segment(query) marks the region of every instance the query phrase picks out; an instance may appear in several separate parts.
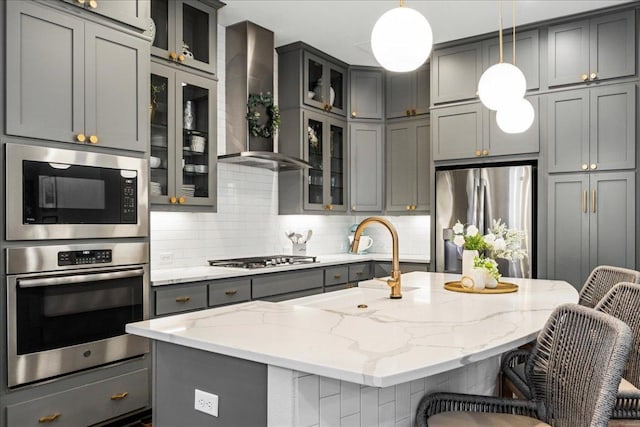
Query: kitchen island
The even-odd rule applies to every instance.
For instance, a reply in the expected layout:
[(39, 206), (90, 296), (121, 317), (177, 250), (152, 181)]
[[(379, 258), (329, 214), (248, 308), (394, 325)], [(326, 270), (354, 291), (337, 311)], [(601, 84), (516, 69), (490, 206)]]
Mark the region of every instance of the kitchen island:
[[(403, 275), (403, 299), (390, 300), (388, 286), (378, 281), (361, 282), (360, 287), (277, 303), (257, 301), (130, 324), (127, 332), (154, 339), (154, 426), (189, 425), (278, 426), (363, 425), (411, 425), (417, 403), (425, 393), (437, 390), (489, 394), (494, 392), (500, 354), (532, 340), (557, 304), (578, 301), (577, 291), (565, 281), (504, 279), (520, 286), (517, 293), (492, 295), (457, 293), (442, 289), (445, 282), (458, 280), (460, 275), (414, 272)], [(218, 418), (193, 409), (196, 389), (217, 395), (219, 399)]]

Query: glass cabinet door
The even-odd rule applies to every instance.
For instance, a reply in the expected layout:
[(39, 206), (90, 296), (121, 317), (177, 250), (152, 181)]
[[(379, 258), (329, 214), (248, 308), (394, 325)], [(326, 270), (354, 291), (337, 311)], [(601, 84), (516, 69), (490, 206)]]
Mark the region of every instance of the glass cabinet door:
[(304, 73), (305, 87), (303, 91), (303, 99), (305, 104), (325, 110), (329, 104), (328, 84), (325, 84), (324, 70), (325, 68), (324, 61), (313, 55), (305, 53), (304, 58)]
[(346, 110), (346, 70), (330, 65), (327, 73), (330, 79), (330, 111), (339, 114), (344, 115)]
[(153, 0), (151, 3), (151, 16), (155, 25), (155, 35), (152, 46), (152, 51), (155, 55), (167, 58), (170, 50), (173, 51), (174, 47), (175, 33), (175, 27), (173, 24), (173, 3), (168, 0)]
[(330, 209), (334, 210), (346, 206), (344, 190), (346, 182), (345, 173), (346, 148), (344, 126), (333, 123), (329, 123), (329, 127), (330, 131), (329, 158), (330, 169), (329, 170), (330, 176), (328, 184), (329, 192), (329, 199)]
[(173, 147), (173, 135), (170, 129), (170, 118), (174, 117), (173, 109), (175, 95), (169, 93), (173, 88), (172, 72), (165, 73), (162, 68), (152, 66), (150, 89), (150, 121), (151, 125), (150, 140), (150, 182), (149, 195), (152, 202), (165, 202), (170, 194), (174, 192), (173, 185), (173, 179), (169, 174), (169, 170), (172, 166), (173, 158), (169, 147)]
[(214, 180), (216, 173), (216, 164), (217, 148), (216, 143), (214, 113), (216, 93), (215, 88), (215, 81), (198, 77), (187, 73), (177, 72), (179, 100), (180, 110), (176, 112), (176, 192), (177, 202), (194, 205), (213, 205), (215, 194)]
[(324, 202), (324, 158), (323, 154), (324, 148), (324, 122), (316, 117), (314, 114), (305, 112), (305, 118), (304, 122), (307, 136), (306, 141), (306, 151), (308, 162), (312, 165), (306, 173), (307, 177), (307, 189), (304, 204), (306, 209), (321, 209)]

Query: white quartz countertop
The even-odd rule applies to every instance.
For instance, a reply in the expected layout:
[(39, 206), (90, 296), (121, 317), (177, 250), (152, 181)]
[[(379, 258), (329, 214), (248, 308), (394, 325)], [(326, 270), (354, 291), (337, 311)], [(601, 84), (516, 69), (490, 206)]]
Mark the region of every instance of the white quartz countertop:
[[(170, 269), (152, 269), (151, 274), (151, 282), (152, 286), (160, 286), (198, 281), (238, 277), (269, 273), (330, 266), (348, 263), (371, 261), (391, 261), (391, 255), (373, 253), (358, 255), (346, 254), (322, 255), (318, 255), (316, 263), (287, 265), (277, 266), (259, 269), (230, 268), (226, 267), (212, 267), (207, 265), (192, 267), (185, 267)], [(401, 262), (428, 263), (428, 259), (423, 258), (416, 255), (400, 255)]]
[[(371, 386), (386, 387), (443, 372), (502, 353), (532, 340), (543, 326), (552, 310), (559, 304), (578, 301), (578, 293), (571, 285), (563, 281), (520, 279), (502, 279), (520, 286), (518, 292), (507, 294), (472, 294), (452, 292), (442, 288), (445, 282), (459, 279), (460, 275), (437, 273), (413, 272), (402, 275), (403, 299), (391, 301), (387, 285), (378, 281), (361, 282), (359, 287), (276, 303), (257, 301), (128, 324), (127, 332), (149, 338), (276, 366)], [(364, 303), (368, 308), (357, 308)]]

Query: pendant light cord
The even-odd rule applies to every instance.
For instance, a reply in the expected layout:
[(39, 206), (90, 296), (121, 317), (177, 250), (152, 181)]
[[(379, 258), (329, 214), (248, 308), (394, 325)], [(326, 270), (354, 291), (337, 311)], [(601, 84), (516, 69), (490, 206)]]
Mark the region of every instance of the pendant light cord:
[(499, 63), (503, 63), (503, 44), (502, 23), (502, 0), (498, 0), (499, 8)]

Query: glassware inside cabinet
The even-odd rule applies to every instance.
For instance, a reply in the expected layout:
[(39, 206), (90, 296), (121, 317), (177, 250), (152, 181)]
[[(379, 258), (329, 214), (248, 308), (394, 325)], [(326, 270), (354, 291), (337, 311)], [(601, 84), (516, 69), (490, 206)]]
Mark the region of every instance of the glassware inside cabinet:
[(308, 162), (312, 165), (308, 172), (308, 203), (313, 204), (319, 204), (323, 203), (323, 122), (309, 119), (307, 124)]
[(330, 125), (330, 147), (331, 151), (330, 160), (330, 188), (331, 204), (336, 205), (344, 205), (344, 130), (341, 126)]
[(182, 54), (189, 58), (208, 64), (210, 63), (209, 52), (210, 52), (209, 45), (209, 23), (210, 15), (203, 11), (189, 5), (183, 2), (182, 9), (182, 28), (183, 32), (182, 49)]
[(209, 197), (209, 124), (208, 120), (209, 112), (209, 89), (182, 82), (183, 96), (183, 130), (181, 151), (182, 157), (182, 180), (181, 187), (177, 189), (182, 196), (189, 197)]
[(168, 79), (162, 76), (151, 74), (150, 97), (151, 103), (149, 108), (151, 128), (150, 147), (150, 195), (155, 196), (168, 195), (168, 162), (169, 158), (168, 143), (169, 138), (168, 119)]

